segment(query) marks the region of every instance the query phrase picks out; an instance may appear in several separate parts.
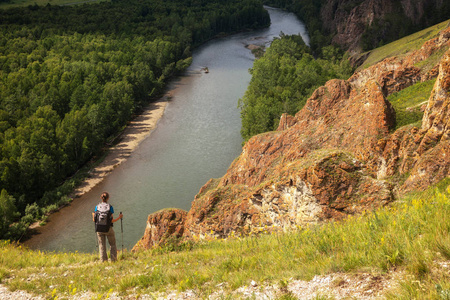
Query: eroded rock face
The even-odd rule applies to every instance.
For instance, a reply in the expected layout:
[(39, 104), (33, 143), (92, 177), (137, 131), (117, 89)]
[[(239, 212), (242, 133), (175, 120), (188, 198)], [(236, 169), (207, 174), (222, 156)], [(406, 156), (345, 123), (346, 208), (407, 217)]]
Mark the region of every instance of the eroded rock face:
[(409, 177), (403, 186), (404, 190), (422, 189), (450, 175), (450, 49), (446, 53), (440, 64), (439, 74), (432, 92), (423, 118), (421, 131), (416, 136), (417, 149), (413, 153), (414, 166)]
[(360, 41), (367, 27), (374, 22), (382, 20), (386, 15), (393, 14), (404, 14), (414, 25), (423, 20), (425, 9), (438, 8), (443, 6), (443, 0), (403, 0), (399, 1), (391, 0), (363, 0), (359, 1), (349, 0), (329, 0), (323, 6), (321, 12), (321, 18), (323, 22), (324, 29), (334, 33), (333, 42), (352, 52), (360, 52)]
[(333, 42), (344, 47), (346, 49), (359, 51), (359, 44), (362, 36), (367, 26), (371, 25), (375, 20), (380, 19), (387, 13), (392, 12), (395, 8), (392, 0), (367, 0), (363, 1), (358, 5), (353, 8), (354, 4), (349, 4), (350, 0), (331, 0), (326, 3), (321, 12), (322, 19), (324, 20), (324, 27), (329, 30), (336, 33), (333, 39)]
[[(341, 218), (385, 205), (395, 199), (394, 194), (425, 188), (449, 176), (450, 162), (450, 49), (436, 68), (438, 76), (426, 108), (421, 128), (406, 126), (392, 132), (396, 114), (386, 98), (388, 94), (434, 75), (426, 74), (414, 66), (417, 62), (427, 58), (440, 49), (449, 47), (450, 29), (446, 29), (438, 38), (428, 42), (420, 49), (403, 58), (391, 58), (356, 74), (346, 81), (332, 80), (316, 90), (303, 108), (294, 116), (283, 115), (277, 131), (258, 135), (250, 139), (244, 146), (240, 157), (236, 159), (222, 178), (208, 181), (195, 198), (189, 211), (169, 210), (150, 215), (145, 234), (136, 247), (148, 248), (162, 243), (172, 236), (186, 238), (220, 238), (235, 234), (247, 234), (269, 230), (287, 230), (310, 223)], [(400, 178), (407, 176), (401, 180), (391, 180), (396, 176)]]
[(149, 215), (144, 235), (138, 243), (133, 247), (132, 252), (141, 249), (147, 249), (164, 244), (171, 239), (182, 238), (184, 231), (184, 224), (187, 212), (179, 209), (166, 209)]
[(319, 150), (308, 153), (305, 158), (285, 165), (277, 166), (277, 172), (267, 174), (266, 180), (262, 184), (250, 185), (235, 185), (212, 187), (203, 195), (195, 199), (186, 219), (186, 235), (190, 237), (225, 237), (231, 234), (247, 234), (269, 230), (286, 230), (329, 219), (340, 219), (348, 215), (387, 204), (394, 199), (391, 191), (392, 187), (385, 182), (379, 181), (369, 176), (363, 171), (361, 163), (352, 157), (349, 153), (336, 150)]
[(409, 175), (404, 183), (399, 187), (401, 191), (405, 192), (420, 189), (424, 189), (430, 185), (439, 181), (449, 176), (450, 170), (450, 72), (450, 49), (444, 56), (439, 66), (439, 74), (425, 110), (421, 128), (407, 126), (398, 130), (385, 141), (381, 141), (379, 149), (382, 152), (378, 155), (379, 163), (379, 178), (382, 178), (395, 175)]

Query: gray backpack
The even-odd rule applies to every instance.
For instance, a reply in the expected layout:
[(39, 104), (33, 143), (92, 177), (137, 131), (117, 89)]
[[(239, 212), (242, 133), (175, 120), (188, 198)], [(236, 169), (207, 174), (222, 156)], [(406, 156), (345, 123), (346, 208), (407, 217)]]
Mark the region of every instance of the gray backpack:
[(112, 224), (112, 214), (110, 210), (110, 205), (107, 203), (101, 202), (103, 203), (101, 203), (97, 205), (97, 210), (94, 215), (95, 227), (96, 232), (108, 232)]

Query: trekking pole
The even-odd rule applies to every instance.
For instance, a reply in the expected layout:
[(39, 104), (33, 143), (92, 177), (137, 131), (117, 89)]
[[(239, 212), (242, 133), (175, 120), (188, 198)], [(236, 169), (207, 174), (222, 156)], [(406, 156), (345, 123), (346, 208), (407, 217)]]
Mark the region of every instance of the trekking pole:
[[(123, 218), (122, 216), (121, 221), (121, 231), (122, 245), (122, 259), (123, 257), (123, 221), (122, 223)], [(122, 214), (122, 212), (119, 213)]]
[(97, 252), (100, 250), (98, 249), (99, 247), (98, 234), (97, 236), (95, 221), (94, 223), (94, 225), (95, 231), (94, 229), (95, 234), (96, 244)]

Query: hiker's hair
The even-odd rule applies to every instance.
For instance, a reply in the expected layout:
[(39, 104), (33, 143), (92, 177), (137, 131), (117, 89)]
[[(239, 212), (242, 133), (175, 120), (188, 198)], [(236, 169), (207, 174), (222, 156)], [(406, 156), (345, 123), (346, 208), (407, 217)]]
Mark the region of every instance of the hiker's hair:
[(101, 196), (102, 201), (105, 202), (109, 199), (109, 194), (107, 192), (103, 192)]

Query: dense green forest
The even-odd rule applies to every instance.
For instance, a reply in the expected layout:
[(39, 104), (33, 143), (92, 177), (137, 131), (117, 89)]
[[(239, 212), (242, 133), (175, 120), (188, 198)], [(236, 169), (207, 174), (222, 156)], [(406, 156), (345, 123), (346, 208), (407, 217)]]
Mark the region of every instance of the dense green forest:
[(78, 182), (66, 180), (103, 148), (105, 143), (125, 126), (134, 112), (163, 92), (167, 79), (186, 68), (191, 62), (191, 49), (220, 34), (268, 26), (270, 19), (260, 2), (255, 0), (151, 0), (115, 0), (111, 2), (60, 7), (48, 5), (44, 7), (35, 6), (0, 10), (0, 234), (0, 238), (17, 238), (22, 235), (29, 223), (68, 199), (66, 196)]
[(305, 45), (300, 36), (286, 36), (282, 35), (281, 38), (275, 39), (262, 57), (255, 62), (251, 70), (252, 78), (248, 88), (244, 96), (240, 101), (242, 125), (241, 133), (243, 138), (247, 140), (254, 135), (268, 131), (275, 130), (278, 126), (280, 117), (284, 112), (293, 115), (301, 109), (314, 90), (329, 80), (335, 78), (347, 79), (351, 74), (352, 69), (347, 59), (343, 58), (342, 51), (333, 46), (322, 47), (321, 55), (315, 59), (311, 49)]

